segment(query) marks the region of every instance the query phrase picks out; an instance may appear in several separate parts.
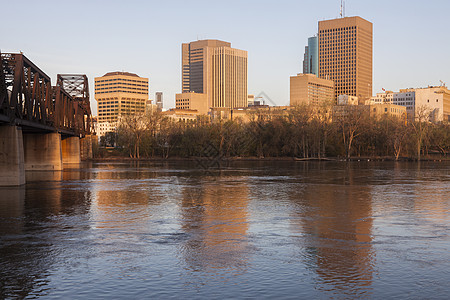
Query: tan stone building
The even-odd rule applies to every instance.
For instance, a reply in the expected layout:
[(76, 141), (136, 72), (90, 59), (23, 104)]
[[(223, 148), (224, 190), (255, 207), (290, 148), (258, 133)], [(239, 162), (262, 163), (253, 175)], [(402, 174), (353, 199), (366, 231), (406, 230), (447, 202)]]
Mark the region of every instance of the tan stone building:
[(372, 77), (373, 59), (372, 55), (373, 49), (373, 27), (372, 23), (360, 17), (347, 17), (331, 20), (319, 21), (319, 77), (335, 81), (335, 97), (342, 95), (357, 96), (362, 103), (372, 95)]
[(232, 109), (228, 108), (211, 108), (211, 120), (231, 120), (240, 121), (244, 123), (251, 121), (263, 116), (265, 118), (271, 119), (277, 116), (285, 116), (293, 108), (290, 106), (277, 106), (259, 105), (255, 106), (236, 108)]
[(310, 105), (332, 104), (335, 98), (334, 93), (334, 83), (333, 81), (320, 78), (313, 74), (299, 74), (296, 76), (290, 76), (290, 105), (294, 106), (303, 104)]
[(339, 95), (338, 98), (338, 102), (337, 100), (338, 105), (357, 105), (359, 104), (358, 99), (359, 98), (355, 96), (343, 95)]
[(197, 110), (187, 109), (171, 109), (166, 111), (162, 112), (162, 115), (167, 117), (177, 122), (182, 121), (180, 122), (189, 123), (195, 123), (199, 115), (198, 111)]
[(110, 72), (101, 77), (95, 77), (95, 97), (97, 101), (98, 111), (98, 135), (101, 136), (110, 131), (114, 131), (121, 115), (144, 113), (145, 111), (149, 87), (148, 82), (148, 78), (142, 78), (135, 74), (126, 72)]
[[(200, 40), (189, 43), (182, 43), (182, 94), (191, 93), (206, 94), (207, 107), (227, 107), (231, 108), (247, 106), (247, 51), (231, 48), (231, 43), (217, 40)], [(181, 94), (178, 99), (194, 99), (192, 95), (186, 96)]]
[(406, 107), (389, 103), (378, 103), (380, 104), (358, 105), (353, 105), (349, 104), (345, 105), (337, 105), (333, 106), (332, 111), (332, 115), (333, 121), (342, 117), (351, 116), (357, 116), (365, 114), (367, 117), (380, 119), (385, 116), (388, 117), (394, 117), (406, 120), (407, 116)]
[(369, 109), (371, 117), (380, 118), (384, 116), (395, 117), (400, 119), (404, 119), (406, 122), (407, 115), (407, 111), (405, 106), (402, 106), (390, 103), (380, 103), (378, 104), (371, 104)]
[(210, 107), (208, 106), (207, 95), (202, 93), (189, 92), (187, 93), (176, 94), (176, 109), (198, 110), (198, 114), (207, 114), (209, 110)]

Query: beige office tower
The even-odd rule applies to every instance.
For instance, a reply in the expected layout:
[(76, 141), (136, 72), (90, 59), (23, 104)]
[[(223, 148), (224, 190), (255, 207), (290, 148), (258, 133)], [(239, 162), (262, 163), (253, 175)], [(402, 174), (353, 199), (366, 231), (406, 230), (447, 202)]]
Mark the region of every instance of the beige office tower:
[(207, 104), (207, 108), (225, 107), (230, 108), (243, 107), (247, 107), (247, 51), (231, 48), (231, 43), (215, 40), (201, 40), (182, 44), (182, 93), (197, 93), (206, 94)]
[(357, 96), (362, 103), (371, 97), (372, 93), (372, 52), (373, 34), (372, 23), (360, 17), (347, 17), (336, 19), (323, 21), (319, 21), (319, 77), (335, 81), (335, 97), (342, 95)]
[(318, 106), (329, 105), (333, 104), (335, 98), (334, 95), (334, 81), (318, 78), (313, 74), (299, 74), (296, 76), (290, 76), (290, 106), (307, 105), (313, 105)]
[(98, 107), (98, 134), (101, 136), (107, 132), (112, 131), (117, 127), (120, 116), (145, 112), (146, 102), (148, 99), (148, 90), (149, 92), (148, 78), (142, 78), (135, 74), (126, 72), (110, 72), (101, 77), (95, 77), (95, 97)]

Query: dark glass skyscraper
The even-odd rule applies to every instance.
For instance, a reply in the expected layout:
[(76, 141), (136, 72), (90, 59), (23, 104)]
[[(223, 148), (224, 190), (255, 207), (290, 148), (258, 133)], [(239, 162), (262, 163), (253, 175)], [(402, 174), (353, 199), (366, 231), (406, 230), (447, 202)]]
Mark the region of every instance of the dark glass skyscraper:
[(305, 51), (303, 63), (303, 73), (306, 74), (313, 74), (318, 75), (318, 55), (319, 57), (318, 48), (318, 38), (319, 37), (316, 36), (308, 38), (308, 46), (305, 47)]

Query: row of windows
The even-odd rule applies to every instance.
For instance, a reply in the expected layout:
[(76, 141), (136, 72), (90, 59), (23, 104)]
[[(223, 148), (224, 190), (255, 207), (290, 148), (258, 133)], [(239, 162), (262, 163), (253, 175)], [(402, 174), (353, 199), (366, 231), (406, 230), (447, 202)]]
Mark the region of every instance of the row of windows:
[(356, 39), (352, 38), (340, 38), (336, 39), (320, 39), (319, 44), (320, 44), (319, 48), (321, 49), (330, 47), (334, 45), (334, 46), (339, 45), (346, 45), (349, 47), (354, 47), (356, 44)]
[[(120, 102), (121, 103), (135, 103), (137, 102), (134, 100), (138, 100), (138, 104), (143, 106), (146, 104), (140, 99), (130, 99), (126, 100), (124, 97)], [(99, 101), (98, 105), (111, 104), (119, 103), (119, 101)]]
[(354, 49), (342, 49), (344, 50), (337, 49), (339, 50), (334, 50), (324, 51), (320, 53), (319, 57), (326, 58), (324, 57), (328, 57), (332, 55), (337, 56), (344, 56), (346, 57), (351, 56), (356, 57), (356, 55), (355, 51), (352, 50)]
[(394, 98), (396, 102), (397, 101), (403, 101), (408, 100), (412, 100), (415, 98), (411, 98), (407, 97), (408, 98)]
[(98, 80), (95, 81), (95, 83), (102, 82), (106, 82), (121, 81), (134, 82), (148, 84), (147, 81), (135, 80), (120, 78), (116, 78), (114, 79)]
[(96, 82), (95, 86), (96, 88), (102, 86), (115, 86), (119, 85), (134, 86), (144, 87), (148, 87), (148, 84), (138, 84), (123, 82), (115, 82), (113, 83), (109, 83), (97, 84)]
[[(138, 107), (130, 106), (132, 107), (123, 107), (120, 109), (121, 112), (130, 111), (142, 111), (146, 108)], [(120, 110), (117, 108), (112, 108), (114, 109), (99, 109), (99, 113), (110, 112), (114, 112), (116, 113)]]
[(133, 91), (121, 90), (117, 90), (113, 89), (115, 90), (101, 91), (97, 92), (97, 91), (94, 93), (99, 94), (111, 93), (118, 92), (128, 93), (139, 94), (148, 95), (148, 92), (141, 92)]
[[(397, 108), (391, 108), (390, 111), (392, 113), (400, 113), (403, 111)], [(384, 108), (384, 112), (388, 112), (388, 108)], [(377, 108), (373, 108), (373, 112), (376, 112), (377, 110)]]
[(146, 90), (148, 89), (142, 88), (132, 87), (120, 86), (121, 85), (113, 87), (96, 88), (96, 91), (103, 90), (108, 90), (120, 88), (131, 90), (147, 91)]
[(414, 105), (414, 102), (394, 102), (394, 104), (404, 106), (410, 106)]
[(106, 104), (111, 104), (118, 103), (118, 101), (98, 101), (99, 103), (98, 102), (99, 105)]
[(348, 27), (335, 28), (323, 30), (320, 31), (321, 35), (323, 33), (332, 33), (346, 31), (351, 32), (355, 32), (356, 28), (356, 26), (346, 26)]
[[(99, 111), (99, 117), (110, 116), (117, 116), (118, 112), (118, 110), (105, 110), (103, 111)], [(130, 113), (143, 112), (146, 110), (142, 109), (121, 109), (120, 112), (123, 113)]]

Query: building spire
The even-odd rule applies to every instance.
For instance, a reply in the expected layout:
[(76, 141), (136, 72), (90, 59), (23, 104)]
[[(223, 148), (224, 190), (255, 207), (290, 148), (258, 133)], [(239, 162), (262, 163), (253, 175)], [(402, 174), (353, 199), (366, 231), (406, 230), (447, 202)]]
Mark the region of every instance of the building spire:
[(340, 17), (343, 18), (345, 17), (345, 0), (341, 0), (340, 11)]

